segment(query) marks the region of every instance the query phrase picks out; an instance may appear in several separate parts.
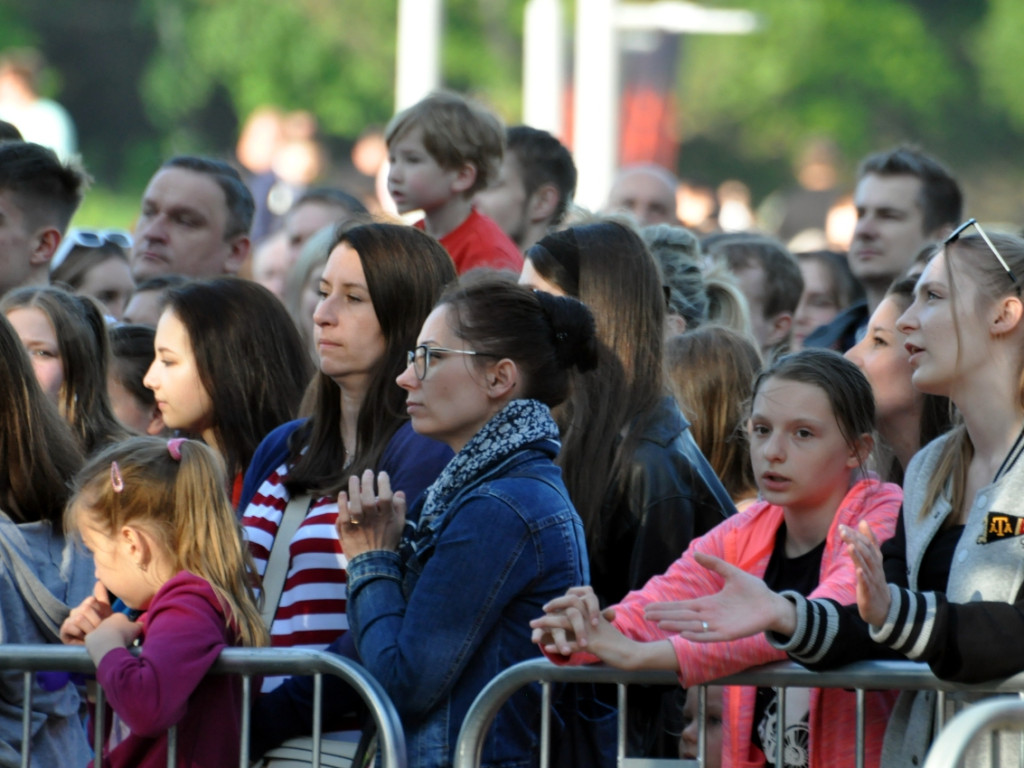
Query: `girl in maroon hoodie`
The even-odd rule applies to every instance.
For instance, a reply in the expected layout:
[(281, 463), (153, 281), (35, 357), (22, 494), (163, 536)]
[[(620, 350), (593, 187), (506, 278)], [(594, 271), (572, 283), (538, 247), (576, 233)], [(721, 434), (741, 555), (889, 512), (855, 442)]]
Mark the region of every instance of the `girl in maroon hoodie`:
[[(167, 765), (167, 728), (177, 724), (177, 766), (184, 768), (238, 764), (241, 703), (241, 682), (229, 676), (206, 676), (223, 647), (266, 645), (267, 636), (252, 593), (253, 567), (227, 496), (224, 468), (212, 450), (198, 441), (138, 437), (117, 444), (97, 455), (79, 474), (65, 520), (66, 529), (77, 533), (93, 555), (97, 582), (94, 594), (73, 610), (61, 629), (63, 642), (85, 645), (97, 666), (97, 680), (105, 692), (110, 709), (104, 744), (94, 746), (102, 753), (104, 767)], [(142, 615), (135, 621), (109, 608), (111, 593)], [(127, 651), (134, 643), (142, 646), (138, 656)]]

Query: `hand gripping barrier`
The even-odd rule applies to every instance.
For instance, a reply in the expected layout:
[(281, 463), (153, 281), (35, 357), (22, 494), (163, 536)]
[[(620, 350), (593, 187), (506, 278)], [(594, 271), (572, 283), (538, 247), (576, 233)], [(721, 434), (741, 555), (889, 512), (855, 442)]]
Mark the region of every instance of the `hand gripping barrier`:
[[(224, 649), (209, 674), (233, 674), (242, 677), (243, 701), (240, 768), (249, 767), (250, 706), (253, 675), (312, 675), (314, 679), (314, 715), (311, 732), (315, 743), (313, 757), (313, 768), (320, 766), (321, 708), (324, 673), (334, 675), (354, 688), (366, 704), (377, 726), (382, 768), (406, 768), (405, 738), (397, 712), (383, 688), (362, 666), (350, 660), (320, 651), (276, 648)], [(22, 722), (22, 768), (31, 767), (31, 702), (33, 673), (39, 671), (62, 671), (93, 674), (96, 668), (84, 647), (48, 645), (0, 645), (0, 670), (23, 671), (24, 712)], [(104, 728), (102, 691), (98, 691), (95, 724), (96, 744), (102, 743)], [(176, 728), (168, 730), (168, 767), (173, 768), (176, 762)], [(102, 768), (98, 758), (94, 766)]]
[[(619, 706), (617, 760), (618, 768), (641, 768), (702, 766), (705, 749), (705, 690), (699, 685), (698, 718), (701, 723), (696, 761), (625, 757), (625, 691), (628, 684), (679, 685), (673, 672), (653, 671), (628, 672), (600, 665), (572, 667), (555, 665), (543, 658), (519, 663), (495, 677), (476, 698), (465, 718), (456, 747), (454, 768), (479, 768), (484, 740), (496, 714), (507, 699), (522, 687), (539, 682), (542, 688), (541, 742), (540, 767), (548, 768), (552, 684), (557, 682), (610, 683), (617, 685)], [(1009, 678), (976, 685), (965, 685), (938, 680), (926, 665), (907, 661), (865, 661), (828, 671), (813, 671), (793, 662), (785, 661), (747, 670), (707, 683), (717, 685), (748, 685), (780, 688), (779, 711), (785, 712), (785, 688), (838, 688), (855, 690), (857, 704), (856, 767), (864, 767), (864, 722), (865, 692), (873, 690), (934, 690), (938, 692), (936, 706), (936, 732), (943, 730), (947, 693), (1024, 693), (1024, 673)], [(776, 721), (780, 734), (785, 727), (784, 717)], [(776, 764), (783, 764), (781, 754), (777, 754)], [(783, 738), (776, 738), (780, 753)], [(970, 712), (977, 704), (963, 710)]]

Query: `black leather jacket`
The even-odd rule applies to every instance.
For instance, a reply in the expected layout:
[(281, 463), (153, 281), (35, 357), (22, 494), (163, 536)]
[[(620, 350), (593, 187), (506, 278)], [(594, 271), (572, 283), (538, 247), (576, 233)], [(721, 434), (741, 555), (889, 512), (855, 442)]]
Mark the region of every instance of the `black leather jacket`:
[(663, 574), (684, 551), (692, 539), (703, 534), (736, 511), (730, 497), (692, 437), (688, 423), (672, 397), (664, 397), (650, 418), (635, 452), (625, 496), (610, 514), (605, 542), (600, 551), (591, 553), (591, 582), (603, 605), (616, 603), (630, 590), (643, 586), (651, 576)]

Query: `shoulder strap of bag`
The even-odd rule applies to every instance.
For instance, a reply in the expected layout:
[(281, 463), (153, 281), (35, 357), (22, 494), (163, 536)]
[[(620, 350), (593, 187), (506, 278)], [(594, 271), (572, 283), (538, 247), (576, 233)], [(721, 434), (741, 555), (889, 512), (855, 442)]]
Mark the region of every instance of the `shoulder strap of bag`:
[(51, 593), (38, 577), (34, 574), (25, 557), (28, 546), (14, 522), (9, 523), (5, 520), (2, 526), (3, 532), (0, 536), (0, 563), (9, 572), (40, 630), (48, 637), (50, 642), (60, 643), (60, 626), (69, 613), (69, 607)]
[(291, 498), (285, 510), (273, 543), (262, 582), (263, 588), (263, 602), (261, 614), (266, 626), (270, 630), (282, 594), (290, 558), (290, 544), (295, 533), (307, 514), (312, 501), (311, 494), (299, 494)]

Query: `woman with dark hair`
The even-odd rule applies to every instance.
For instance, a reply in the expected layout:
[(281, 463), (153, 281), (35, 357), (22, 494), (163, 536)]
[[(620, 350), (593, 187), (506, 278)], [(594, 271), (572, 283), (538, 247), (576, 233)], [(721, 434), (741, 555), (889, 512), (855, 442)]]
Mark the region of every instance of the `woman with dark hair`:
[(563, 447), (559, 459), (571, 497), (584, 523), (590, 557), (591, 583), (603, 604), (615, 603), (675, 561), (694, 537), (703, 534), (735, 511), (732, 500), (694, 441), (688, 425), (669, 392), (663, 368), (665, 299), (657, 267), (639, 235), (623, 224), (609, 220), (570, 228), (547, 236), (529, 249), (520, 282), (554, 293), (578, 298), (595, 314), (600, 362), (595, 370), (575, 374), (572, 394), (556, 415), (562, 430)]
[[(62, 523), (63, 510), (70, 494), (69, 483), (84, 461), (74, 434), (40, 388), (21, 342), (9, 322), (0, 316), (0, 461), (0, 644), (32, 644), (59, 642), (59, 629), (69, 610), (91, 593), (94, 581), (91, 557), (64, 539)], [(44, 686), (41, 673), (35, 677), (31, 692), (32, 725), (31, 740), (32, 765), (47, 768), (69, 765), (85, 765), (91, 755), (79, 715), (81, 703), (76, 688), (63, 677), (50, 674)], [(0, 676), (0, 759), (4, 765), (18, 765), (17, 754), (27, 746), (22, 741), (22, 708), (22, 671), (5, 671)]]
[(948, 397), (919, 391), (912, 384), (912, 370), (905, 347), (906, 335), (898, 326), (897, 320), (912, 305), (915, 280), (907, 278), (895, 282), (869, 319), (865, 337), (844, 354), (865, 373), (872, 386), (877, 404), (877, 429), (880, 440), (878, 453), (881, 460), (879, 469), (891, 482), (902, 482), (905, 470), (914, 454), (922, 447), (949, 430), (952, 424), (953, 409)]
[[(413, 527), (402, 536), (407, 494), (384, 473), (366, 472), (349, 480), (348, 491), (339, 498), (338, 530), (349, 561), (349, 615), (359, 660), (384, 686), (402, 717), (411, 768), (450, 766), (456, 739), (471, 702), (496, 673), (535, 655), (525, 621), (587, 572), (583, 529), (554, 460), (558, 450), (558, 429), (548, 409), (561, 403), (570, 390), (572, 369), (589, 370), (598, 362), (592, 316), (580, 302), (529, 290), (498, 274), (471, 274), (445, 294), (425, 322), (399, 380), (414, 430), (446, 443), (456, 455), (409, 511)], [(482, 766), (530, 765), (534, 758), (537, 686), (514, 695), (498, 714), (482, 753)]]
[(114, 413), (122, 424), (139, 434), (160, 435), (166, 430), (152, 391), (144, 385), (143, 380), (154, 358), (154, 346), (155, 330), (152, 326), (137, 324), (122, 324), (110, 328), (111, 363), (108, 374), (108, 392)]
[[(348, 630), (346, 611), (347, 557), (334, 527), (338, 512), (338, 493), (347, 487), (348, 477), (368, 470), (385, 472), (413, 499), (434, 480), (453, 455), (447, 446), (416, 434), (409, 424), (404, 395), (394, 380), (406, 365), (406, 353), (414, 344), (419, 329), (446, 285), (457, 277), (449, 255), (432, 237), (412, 228), (388, 223), (357, 226), (338, 234), (320, 278), (320, 300), (314, 313), (319, 369), (307, 391), (303, 409), (308, 418), (288, 423), (268, 435), (257, 451), (245, 481), (240, 507), (243, 527), (265, 585), (270, 554), (283, 551), (286, 568), (270, 627), (273, 646), (322, 649)], [(255, 755), (289, 735), (301, 734), (311, 722), (289, 706), (276, 707), (272, 699), (265, 704), (269, 722), (253, 730)], [(278, 534), (296, 512), (299, 518), (290, 539), (278, 542)], [(262, 690), (269, 692), (281, 683), (281, 677), (267, 677)], [(300, 510), (288, 506), (305, 496)], [(280, 738), (270, 731), (280, 729)]]
[(155, 333), (155, 357), (143, 381), (153, 391), (166, 427), (199, 436), (224, 458), (229, 478), (234, 478), (233, 503), (237, 505), (241, 489), (241, 478), (260, 442), (270, 431), (295, 416), (309, 376), (309, 365), (292, 322), (277, 298), (260, 285), (230, 276), (191, 282), (170, 290)]
[(79, 439), (82, 450), (88, 455), (130, 434), (115, 416), (108, 395), (107, 376), (110, 354), (106, 323), (98, 305), (91, 297), (74, 295), (54, 286), (20, 288), (6, 294), (0, 304), (0, 310), (11, 323), (26, 348), (43, 391), (56, 405)]

